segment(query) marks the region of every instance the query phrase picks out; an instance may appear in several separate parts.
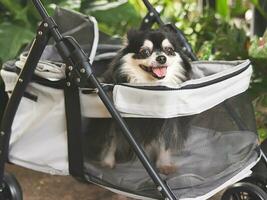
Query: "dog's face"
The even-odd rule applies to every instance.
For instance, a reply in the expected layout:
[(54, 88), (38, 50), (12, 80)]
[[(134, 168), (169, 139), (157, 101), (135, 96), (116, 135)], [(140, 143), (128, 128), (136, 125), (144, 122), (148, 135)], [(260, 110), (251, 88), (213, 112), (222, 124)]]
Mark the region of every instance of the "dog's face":
[(150, 31), (130, 31), (127, 36), (127, 44), (125, 48), (121, 59), (122, 63), (120, 71), (121, 75), (127, 76), (127, 81), (137, 83), (161, 82), (175, 84), (180, 83), (186, 80), (186, 70), (184, 67), (183, 62), (177, 50), (177, 43), (176, 38), (174, 34), (166, 31), (160, 30)]

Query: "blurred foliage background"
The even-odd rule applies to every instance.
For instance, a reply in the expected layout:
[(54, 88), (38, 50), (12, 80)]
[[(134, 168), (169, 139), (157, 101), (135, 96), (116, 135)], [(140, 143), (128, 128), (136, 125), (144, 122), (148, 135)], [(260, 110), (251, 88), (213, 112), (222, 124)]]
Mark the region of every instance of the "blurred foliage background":
[[(182, 30), (190, 42), (199, 59), (210, 60), (218, 59), (222, 60), (250, 59), (254, 67), (254, 73), (250, 90), (253, 100), (257, 119), (258, 130), (262, 138), (267, 138), (267, 32), (261, 37), (251, 36), (252, 7), (256, 8), (261, 15), (267, 20), (267, 14), (260, 4), (260, 0), (216, 0), (214, 6), (208, 3), (212, 1), (206, 1), (205, 5), (199, 0), (151, 0), (151, 2), (161, 14), (163, 21), (173, 23)], [(107, 34), (114, 35), (123, 36), (128, 29), (139, 26), (147, 11), (141, 0), (100, 0), (96, 1), (90, 0), (45, 0), (43, 2), (51, 15), (56, 6), (60, 6), (78, 11), (86, 14), (95, 16), (99, 23), (99, 28)], [(0, 64), (17, 56), (23, 47), (33, 39), (40, 18), (34, 8), (30, 0), (0, 0)]]

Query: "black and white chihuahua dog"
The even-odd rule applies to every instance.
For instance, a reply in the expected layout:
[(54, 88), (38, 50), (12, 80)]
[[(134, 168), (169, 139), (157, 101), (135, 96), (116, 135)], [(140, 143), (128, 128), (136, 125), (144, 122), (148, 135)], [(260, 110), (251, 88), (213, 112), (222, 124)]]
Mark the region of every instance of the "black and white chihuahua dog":
[[(102, 79), (107, 83), (135, 83), (142, 84), (158, 83), (161, 85), (173, 86), (174, 87), (188, 79), (190, 68), (189, 62), (185, 59), (181, 53), (178, 39), (175, 33), (167, 29), (161, 29), (144, 31), (134, 30), (129, 31), (127, 35), (127, 41), (124, 47), (119, 53), (108, 70), (104, 75)], [(138, 142), (142, 144), (147, 154), (154, 159), (156, 166), (162, 174), (166, 174), (175, 173), (177, 166), (171, 161), (171, 154), (173, 149), (177, 149), (177, 143), (182, 144), (182, 138), (179, 134), (179, 124), (175, 118), (171, 119), (139, 119), (127, 118), (126, 120), (129, 126)], [(114, 122), (108, 131), (109, 138), (101, 154), (101, 162), (102, 166), (113, 168), (117, 162), (116, 155), (120, 152), (127, 152), (125, 142)]]
[(153, 30), (148, 31), (130, 30), (127, 35), (127, 41), (125, 47), (120, 51), (109, 69), (105, 74), (105, 81), (116, 83), (145, 83), (143, 84), (152, 83), (161, 83), (176, 86), (180, 83), (188, 79), (190, 69), (190, 65), (185, 56), (180, 50), (180, 44), (175, 33), (166, 28), (165, 29)]

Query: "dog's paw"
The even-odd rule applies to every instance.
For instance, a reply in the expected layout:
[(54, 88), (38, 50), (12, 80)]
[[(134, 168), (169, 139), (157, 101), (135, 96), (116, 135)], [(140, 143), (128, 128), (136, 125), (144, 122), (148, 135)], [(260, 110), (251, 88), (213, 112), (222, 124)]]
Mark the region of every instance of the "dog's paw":
[(162, 165), (158, 167), (160, 173), (167, 175), (175, 173), (177, 170), (177, 166), (170, 164), (172, 165)]
[(111, 169), (115, 167), (115, 157), (111, 156), (109, 156), (107, 157), (101, 161), (101, 165), (102, 167), (111, 168)]
[(115, 168), (115, 163), (111, 163), (101, 162), (101, 166), (103, 167), (112, 169)]

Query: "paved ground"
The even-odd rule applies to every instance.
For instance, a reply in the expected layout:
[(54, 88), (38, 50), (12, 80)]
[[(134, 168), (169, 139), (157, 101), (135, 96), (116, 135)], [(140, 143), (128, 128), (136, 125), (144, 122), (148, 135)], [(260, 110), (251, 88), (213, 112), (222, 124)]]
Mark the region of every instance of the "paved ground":
[[(54, 176), (41, 173), (30, 170), (13, 165), (7, 165), (7, 171), (12, 172), (16, 177), (21, 185), (23, 192), (24, 200), (77, 200), (131, 200), (123, 196), (115, 194), (92, 184), (87, 184), (76, 181), (75, 179), (69, 176)], [(218, 200), (218, 197), (215, 197), (209, 200)]]
[(54, 176), (42, 173), (37, 172), (23, 168), (13, 165), (7, 165), (7, 171), (11, 172), (15, 175), (19, 182), (22, 188), (23, 192), (24, 200), (60, 200), (58, 199), (67, 200), (126, 200), (127, 198), (117, 195), (99, 187), (95, 185), (82, 183), (77, 181), (73, 178), (69, 176)]

